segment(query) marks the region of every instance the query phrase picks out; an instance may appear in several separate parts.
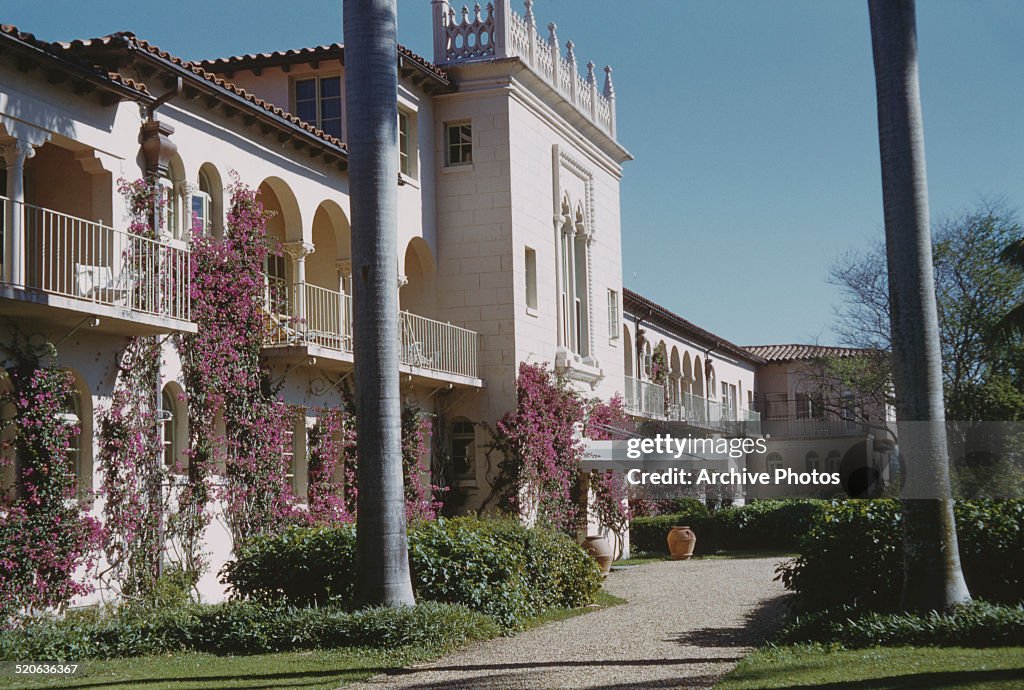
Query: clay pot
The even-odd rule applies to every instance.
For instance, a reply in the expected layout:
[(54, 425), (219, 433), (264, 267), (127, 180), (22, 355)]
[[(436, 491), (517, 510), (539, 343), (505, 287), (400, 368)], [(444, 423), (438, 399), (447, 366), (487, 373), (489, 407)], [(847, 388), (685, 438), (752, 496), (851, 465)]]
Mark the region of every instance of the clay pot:
[(583, 549), (592, 555), (600, 566), (603, 575), (607, 576), (614, 558), (614, 552), (612, 546), (606, 538), (599, 536), (589, 536), (584, 539), (581, 545)]
[(667, 540), (672, 560), (687, 560), (692, 556), (696, 541), (696, 534), (687, 526), (674, 526), (668, 534)]

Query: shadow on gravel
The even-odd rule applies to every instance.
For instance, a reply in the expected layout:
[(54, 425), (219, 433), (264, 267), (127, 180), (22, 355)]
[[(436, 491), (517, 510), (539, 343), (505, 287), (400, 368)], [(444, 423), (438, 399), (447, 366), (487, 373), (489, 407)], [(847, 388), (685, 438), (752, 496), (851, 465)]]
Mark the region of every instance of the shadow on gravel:
[(726, 627), (704, 628), (682, 632), (668, 638), (668, 640), (686, 646), (727, 648), (732, 647), (755, 647), (761, 645), (778, 627), (786, 611), (789, 594), (783, 594), (764, 601), (746, 616), (744, 621), (740, 626)]

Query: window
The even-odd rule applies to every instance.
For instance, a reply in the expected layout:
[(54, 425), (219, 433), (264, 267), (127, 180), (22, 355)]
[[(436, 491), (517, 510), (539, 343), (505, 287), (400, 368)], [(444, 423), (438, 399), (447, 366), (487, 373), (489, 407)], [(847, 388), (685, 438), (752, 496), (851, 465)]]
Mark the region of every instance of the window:
[(537, 309), (537, 277), (536, 252), (533, 248), (525, 247), (525, 273), (526, 305), (528, 309)]
[(811, 451), (806, 454), (805, 463), (806, 472), (819, 471), (821, 466), (820, 460), (817, 452)]
[(341, 139), (342, 131), (341, 80), (340, 76), (298, 79), (294, 83), (294, 92), (295, 114), (301, 119), (317, 127), (326, 133)]
[(289, 294), (285, 270), (285, 259), (283, 255), (272, 252), (266, 256), (265, 264), (266, 280), (266, 289), (265, 302), (273, 313), (282, 316), (289, 316)]
[(826, 471), (829, 473), (839, 473), (842, 459), (838, 451), (833, 450), (828, 453), (825, 463)]
[(727, 420), (733, 420), (737, 418), (738, 409), (738, 397), (736, 385), (721, 382), (723, 412)]
[(192, 193), (190, 201), (191, 221), (191, 232), (207, 236), (212, 235), (212, 187), (207, 176), (204, 172), (199, 172), (199, 190)]
[(470, 121), (462, 121), (464, 122), (447, 123), (445, 131), (445, 165), (449, 167), (472, 164), (472, 130)]
[(621, 323), (619, 308), (618, 293), (614, 290), (608, 290), (608, 336), (610, 340), (615, 340), (619, 338)]
[(781, 455), (777, 453), (771, 453), (766, 460), (767, 471), (773, 474), (778, 470), (783, 469), (783, 460)]
[(475, 428), (472, 422), (466, 421), (455, 421), (452, 426), (452, 431), (450, 439), (450, 455), (454, 473), (457, 478), (475, 478)]
[(74, 485), (76, 494), (81, 486), (80, 482), (82, 470), (82, 447), (84, 427), (82, 416), (82, 404), (80, 391), (76, 388), (65, 398), (61, 420), (73, 429), (68, 439), (68, 446), (66, 452), (66, 461), (70, 471), (74, 477)]
[(174, 468), (178, 458), (177, 445), (177, 431), (178, 423), (173, 396), (166, 386), (162, 391), (161, 404), (161, 418), (163, 438), (163, 452), (164, 466)]
[(400, 166), (400, 172), (405, 175), (412, 175), (412, 167), (410, 157), (410, 118), (408, 113), (399, 110), (398, 118), (399, 126), (399, 144)]

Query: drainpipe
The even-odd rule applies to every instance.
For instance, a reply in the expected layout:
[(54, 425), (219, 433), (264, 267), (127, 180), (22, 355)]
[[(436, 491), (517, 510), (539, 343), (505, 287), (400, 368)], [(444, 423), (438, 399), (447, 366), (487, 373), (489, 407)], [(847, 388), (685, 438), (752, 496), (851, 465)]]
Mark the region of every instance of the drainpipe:
[[(141, 126), (141, 149), (145, 163), (146, 176), (155, 187), (161, 176), (167, 175), (167, 165), (176, 152), (176, 145), (169, 139), (175, 129), (155, 119), (155, 111), (172, 98), (180, 94), (183, 87), (182, 79), (179, 75), (176, 79), (175, 87), (163, 94), (145, 109), (147, 119)], [(164, 434), (165, 428), (163, 414), (173, 414), (173, 411), (161, 411), (162, 397), (159, 372), (156, 378), (154, 394), (154, 417), (157, 428), (156, 436), (159, 443), (159, 450), (155, 458), (154, 476), (159, 477), (162, 469), (163, 451), (166, 441)], [(157, 537), (159, 548), (157, 560), (157, 577), (162, 576), (164, 571), (163, 555), (165, 534), (164, 519), (162, 508), (162, 485), (158, 481), (153, 488), (152, 499), (158, 509), (157, 522)], [(154, 232), (158, 234), (161, 221), (159, 205), (154, 205), (154, 216), (152, 220)], [(158, 305), (162, 295), (157, 294), (155, 298)], [(159, 349), (153, 356), (160, 356)], [(161, 347), (158, 341), (157, 348)]]

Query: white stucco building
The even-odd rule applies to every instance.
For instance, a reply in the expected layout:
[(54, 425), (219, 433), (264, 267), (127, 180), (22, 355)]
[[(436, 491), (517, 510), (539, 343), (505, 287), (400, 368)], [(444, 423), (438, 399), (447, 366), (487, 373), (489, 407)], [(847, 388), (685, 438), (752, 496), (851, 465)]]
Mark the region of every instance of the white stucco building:
[[(188, 265), (192, 228), (217, 236), (224, 232), (227, 188), (233, 178), (257, 190), (273, 214), (268, 230), (285, 251), (266, 265), (268, 330), (263, 356), (287, 403), (308, 411), (296, 421), (292, 454), (294, 491), (301, 500), (307, 488), (306, 433), (318, 409), (339, 404), (339, 388), (352, 371), (351, 250), (345, 122), (344, 47), (339, 44), (189, 63), (129, 33), (52, 44), (5, 25), (0, 32), (0, 195), (4, 228), (0, 316), (27, 335), (59, 345), (59, 365), (73, 372), (77, 390), (70, 405), (81, 426), (74, 457), (82, 491), (97, 488), (96, 417), (113, 395), (118, 355), (132, 336), (194, 332), (186, 284), (158, 271), (135, 276), (123, 264), (124, 250), (161, 252), (178, 270)], [(463, 510), (477, 509), (490, 488), (482, 422), (492, 423), (514, 406), (519, 362), (551, 363), (588, 395), (608, 399), (619, 393), (637, 417), (690, 422), (756, 424), (757, 371), (766, 358), (732, 344), (622, 287), (620, 181), (630, 154), (616, 136), (616, 99), (611, 69), (577, 57), (573, 43), (560, 41), (554, 24), (543, 30), (528, 0), (518, 12), (505, 0), (475, 12), (432, 0), (434, 60), (398, 48), (400, 160), (398, 237), (404, 404), (420, 406), (442, 427), (449, 475), (466, 497)], [(177, 351), (165, 340), (160, 376), (167, 462), (182, 462), (189, 437), (185, 387)], [(163, 237), (151, 241), (131, 234), (118, 181), (148, 177), (161, 186), (167, 205)], [(216, 520), (206, 534), (212, 561), (199, 589), (208, 600), (223, 596), (215, 574), (231, 553), (227, 532)], [(668, 393), (651, 387), (651, 351), (665, 342)], [(11, 491), (13, 471), (7, 471), (3, 490)], [(599, 46), (585, 46), (585, 55), (600, 54)]]

